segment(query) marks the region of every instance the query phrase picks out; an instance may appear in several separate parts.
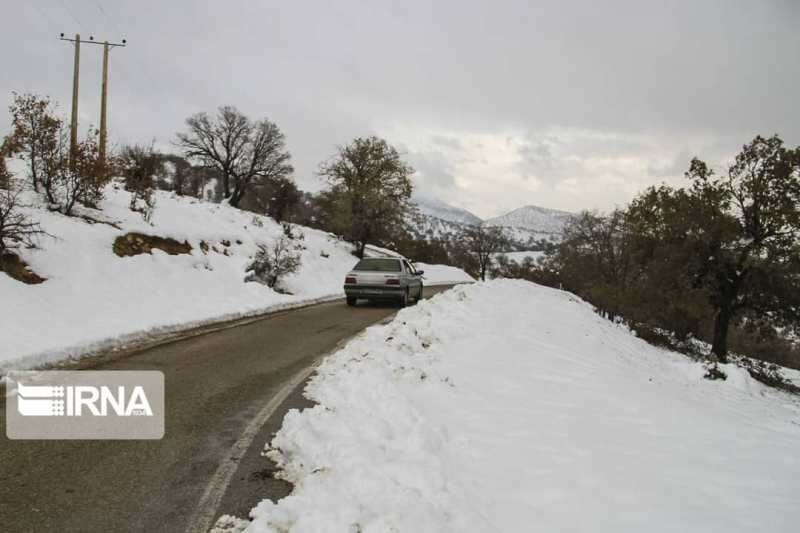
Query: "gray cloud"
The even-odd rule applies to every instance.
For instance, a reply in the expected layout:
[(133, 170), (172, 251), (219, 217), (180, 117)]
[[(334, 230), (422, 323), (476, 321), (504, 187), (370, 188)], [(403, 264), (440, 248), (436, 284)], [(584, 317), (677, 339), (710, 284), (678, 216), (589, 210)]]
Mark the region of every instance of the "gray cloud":
[[(799, 81), (800, 12), (795, 1), (617, 2), (439, 1), (373, 2), (365, 0), (330, 2), (254, 2), (107, 0), (101, 2), (44, 0), (7, 5), (0, 27), (0, 43), (6, 51), (0, 89), (7, 96), (12, 89), (49, 93), (68, 111), (71, 71), (71, 49), (56, 39), (58, 32), (92, 34), (98, 39), (128, 37), (131, 46), (112, 51), (110, 128), (116, 143), (156, 141), (165, 147), (188, 115), (229, 103), (254, 116), (269, 116), (285, 130), (301, 187), (316, 189), (321, 185), (315, 173), (318, 163), (353, 136), (377, 133), (408, 147), (412, 163), (428, 170), (433, 194), (447, 188), (448, 200), (493, 216), (498, 209), (528, 203), (568, 208), (607, 207), (627, 201), (637, 189), (669, 176), (687, 153), (721, 163), (756, 133), (780, 133), (790, 145), (800, 144), (800, 113), (795, 100)], [(81, 124), (98, 123), (100, 47), (83, 47)], [(0, 132), (5, 131), (8, 117), (0, 112)]]
[(435, 151), (430, 151), (426, 152), (412, 152), (407, 154), (411, 164), (417, 172), (415, 183), (417, 187), (423, 189), (430, 194), (439, 196), (448, 194), (456, 185), (456, 181), (450, 161), (445, 154)]

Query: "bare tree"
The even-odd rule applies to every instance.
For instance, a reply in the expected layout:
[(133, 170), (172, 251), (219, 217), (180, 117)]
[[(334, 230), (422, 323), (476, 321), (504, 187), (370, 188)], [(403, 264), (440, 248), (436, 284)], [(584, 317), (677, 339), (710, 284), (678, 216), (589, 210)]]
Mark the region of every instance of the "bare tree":
[(253, 122), (232, 106), (224, 106), (219, 108), (216, 116), (212, 117), (206, 113), (199, 113), (187, 119), (188, 132), (177, 134), (177, 145), (182, 148), (186, 157), (197, 160), (218, 170), (222, 180), (223, 195), (233, 207), (237, 207), (248, 190), (254, 185), (288, 177), (293, 171), (290, 161), (290, 154), (286, 149), (284, 135), (275, 124), (267, 119)]
[(20, 190), (0, 189), (0, 256), (9, 249), (14, 248), (20, 245), (33, 246), (35, 237), (44, 233), (38, 223), (34, 222), (20, 210), (23, 206), (20, 200)]
[(492, 264), (492, 259), (494, 254), (504, 251), (508, 243), (501, 227), (492, 226), (488, 227), (482, 226), (474, 226), (464, 231), (460, 240), (463, 247), (472, 258), (476, 261), (477, 273), (481, 280), (485, 281), (487, 272)]
[(335, 230), (357, 244), (357, 257), (363, 257), (366, 244), (371, 240), (383, 240), (390, 238), (405, 226), (405, 216), (410, 210), (409, 199), (413, 189), (410, 177), (414, 171), (412, 167), (404, 162), (395, 148), (382, 139), (373, 136), (368, 138), (356, 138), (348, 145), (340, 148), (335, 156), (320, 166), (320, 175), (326, 177), (331, 186), (329, 207), (333, 211), (329, 215)]

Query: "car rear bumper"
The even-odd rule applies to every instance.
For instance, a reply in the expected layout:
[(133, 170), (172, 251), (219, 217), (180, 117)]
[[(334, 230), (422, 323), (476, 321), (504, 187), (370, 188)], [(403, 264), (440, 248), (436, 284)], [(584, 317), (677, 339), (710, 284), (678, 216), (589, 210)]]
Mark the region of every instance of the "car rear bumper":
[(345, 293), (348, 297), (352, 297), (370, 299), (400, 299), (407, 289), (402, 286), (368, 285), (346, 285), (344, 288)]

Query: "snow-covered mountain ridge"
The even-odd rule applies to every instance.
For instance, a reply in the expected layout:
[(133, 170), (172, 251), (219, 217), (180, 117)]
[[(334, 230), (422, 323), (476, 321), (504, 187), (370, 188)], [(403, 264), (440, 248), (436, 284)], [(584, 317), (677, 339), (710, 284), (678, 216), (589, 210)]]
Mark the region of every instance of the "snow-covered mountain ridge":
[(486, 220), (484, 224), (488, 226), (496, 226), (520, 228), (539, 233), (562, 234), (566, 225), (574, 214), (568, 212), (530, 205), (518, 208), (506, 214)]
[(419, 216), (411, 222), (413, 232), (420, 238), (447, 240), (454, 237), (470, 226), (482, 225), (503, 227), (506, 234), (515, 244), (517, 248), (526, 249), (533, 246), (536, 241), (559, 241), (568, 222), (574, 215), (568, 212), (531, 205), (518, 208), (500, 216), (484, 220), (467, 210), (447, 204), (439, 200), (426, 197), (414, 197), (412, 201), (418, 209)]
[(427, 217), (432, 217), (457, 224), (468, 225), (478, 225), (482, 223), (482, 219), (465, 209), (449, 205), (435, 198), (418, 196), (413, 198), (413, 202), (417, 207), (420, 213)]

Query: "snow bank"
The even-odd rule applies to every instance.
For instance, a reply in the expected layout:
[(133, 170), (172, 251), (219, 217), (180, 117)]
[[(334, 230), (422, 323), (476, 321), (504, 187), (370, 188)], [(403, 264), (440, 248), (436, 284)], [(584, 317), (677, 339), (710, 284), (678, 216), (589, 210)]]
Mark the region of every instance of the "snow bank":
[(600, 318), (583, 302), (572, 295), (521, 281), (501, 280), (457, 287), (399, 313), (391, 324), (371, 328), (324, 362), (305, 393), (319, 404), (308, 410), (288, 412), (269, 452), (295, 487), (293, 494), (275, 504), (265, 499), (252, 510), (249, 532), (299, 532), (596, 531), (795, 531), (800, 517), (797, 498), (800, 493), (800, 407), (795, 398), (764, 388), (743, 372), (723, 382), (703, 380), (704, 368), (680, 355), (652, 347), (622, 328)]
[(418, 270), (424, 271), (423, 279), (426, 286), (431, 286), (455, 283), (470, 283), (476, 280), (462, 270), (456, 267), (445, 265), (435, 265), (419, 262), (414, 264)]
[[(282, 294), (256, 283), (244, 283), (245, 269), (259, 244), (269, 244), (282, 235), (282, 227), (269, 218), (225, 206), (158, 191), (156, 212), (150, 225), (128, 209), (129, 193), (110, 186), (100, 210), (82, 210), (85, 215), (114, 224), (94, 223), (38, 208), (27, 209), (51, 237), (41, 237), (39, 249), (20, 250), (24, 260), (47, 281), (40, 285), (25, 285), (0, 272), (0, 370), (27, 367), (113, 347), (167, 332), (225, 319), (232, 319), (303, 304), (341, 297), (344, 274), (355, 264), (350, 245), (331, 234), (302, 227), (303, 240), (297, 240), (303, 262), (300, 271), (288, 277), (282, 285), (289, 294)], [(114, 240), (129, 231), (186, 241), (193, 247), (190, 255), (169, 255), (156, 249), (150, 254), (119, 258), (111, 251)], [(437, 279), (444, 282), (450, 274), (455, 282), (464, 278), (446, 268)]]

